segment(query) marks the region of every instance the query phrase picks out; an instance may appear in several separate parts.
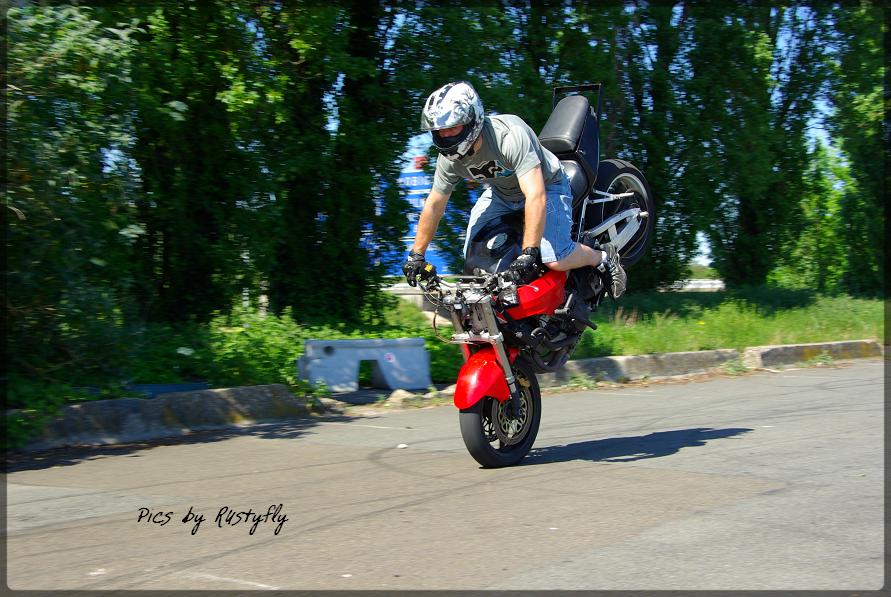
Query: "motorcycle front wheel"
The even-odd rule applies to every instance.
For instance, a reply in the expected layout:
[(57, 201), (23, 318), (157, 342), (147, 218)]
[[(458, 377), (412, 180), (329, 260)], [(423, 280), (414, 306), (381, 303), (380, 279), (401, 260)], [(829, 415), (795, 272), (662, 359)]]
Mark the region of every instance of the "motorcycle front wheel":
[(541, 398), (540, 389), (532, 368), (521, 356), (512, 364), (521, 398), (520, 414), (514, 416), (512, 403), (510, 399), (503, 402), (488, 396), (466, 409), (460, 411), (459, 420), (462, 437), (469, 453), (483, 468), (496, 468), (514, 465), (524, 458), (532, 447), (539, 429), (541, 412)]

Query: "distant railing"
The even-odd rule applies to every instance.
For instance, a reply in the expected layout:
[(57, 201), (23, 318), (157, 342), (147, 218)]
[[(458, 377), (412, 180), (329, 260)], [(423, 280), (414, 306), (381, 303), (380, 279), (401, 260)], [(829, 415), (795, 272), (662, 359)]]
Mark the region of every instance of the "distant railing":
[(714, 291), (723, 290), (725, 287), (723, 280), (713, 279), (691, 279), (678, 281), (666, 287), (665, 291)]

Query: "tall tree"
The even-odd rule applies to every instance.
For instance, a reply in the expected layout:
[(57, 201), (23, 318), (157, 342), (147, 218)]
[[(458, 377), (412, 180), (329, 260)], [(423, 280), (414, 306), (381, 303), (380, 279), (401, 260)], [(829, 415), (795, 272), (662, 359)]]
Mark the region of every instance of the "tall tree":
[(9, 179), (4, 210), (9, 221), (6, 233), (5, 307), (9, 329), (8, 342), (15, 347), (10, 364), (10, 372), (48, 380), (63, 379), (62, 369), (77, 371), (83, 380), (98, 373), (114, 361), (119, 347), (115, 322), (120, 308), (125, 307), (132, 239), (140, 232), (131, 203), (134, 172), (124, 155), (133, 142), (129, 105), (130, 71), (139, 31), (138, 20), (104, 23), (101, 11), (87, 7), (30, 7), (8, 10), (8, 107), (7, 170)]
[(887, 25), (883, 18), (887, 11), (870, 2), (862, 2), (853, 7), (847, 4), (836, 5), (832, 13), (835, 26), (835, 52), (832, 57), (832, 76), (831, 101), (835, 110), (829, 121), (831, 130), (848, 160), (854, 184), (847, 187), (841, 205), (841, 215), (845, 223), (842, 249), (849, 265), (842, 282), (848, 291), (877, 293), (883, 291), (885, 248), (884, 232), (887, 172), (882, 166), (883, 145), (882, 141), (884, 76), (887, 54), (883, 50), (883, 41), (887, 43)]
[(292, 2), (256, 3), (253, 9), (255, 26), (263, 44), (261, 69), (266, 77), (262, 84), (268, 109), (259, 119), (254, 138), (259, 141), (272, 185), (273, 202), (269, 207), (269, 227), (265, 232), (267, 250), (259, 253), (260, 268), (268, 278), (271, 308), (278, 313), (290, 306), (298, 317), (321, 312), (331, 298), (330, 289), (319, 283), (318, 272), (327, 266), (338, 269), (336, 264), (325, 264), (320, 258), (320, 248), (325, 239), (326, 196), (339, 192), (331, 179), (332, 134), (327, 127), (334, 116), (332, 91), (338, 79), (338, 67), (343, 61), (345, 41), (344, 10), (339, 7), (308, 6)]
[(838, 247), (846, 245), (845, 236), (846, 217), (842, 212), (842, 203), (848, 188), (852, 185), (848, 168), (832, 148), (819, 141), (809, 159), (809, 167), (804, 176), (803, 189), (799, 198), (800, 214), (796, 222), (798, 231), (787, 239), (782, 245), (777, 267), (770, 273), (769, 281), (787, 287), (808, 288), (821, 292), (833, 292), (841, 289), (842, 277), (850, 268), (845, 254), (839, 252)]
[(683, 84), (685, 109), (682, 126), (688, 141), (683, 161), (683, 188), (697, 208), (699, 224), (710, 240), (715, 266), (729, 285), (762, 284), (776, 262), (779, 250), (799, 207), (797, 197), (802, 191), (802, 177), (808, 166), (805, 132), (806, 121), (812, 116), (822, 81), (820, 44), (813, 43), (825, 26), (825, 16), (814, 10), (798, 6), (787, 10), (758, 5), (739, 5), (720, 15), (696, 4), (689, 9), (694, 19), (689, 55), (690, 71)]
[(207, 320), (214, 310), (227, 310), (240, 287), (239, 262), (243, 247), (242, 238), (232, 219), (247, 188), (245, 149), (238, 146), (231, 133), (229, 114), (218, 96), (229, 87), (222, 71), (221, 59), (237, 48), (238, 38), (218, 3), (174, 2), (157, 5), (147, 19), (145, 33), (140, 36), (140, 52), (134, 66), (133, 81), (136, 94), (137, 143), (132, 153), (142, 173), (143, 193), (137, 205), (147, 232), (138, 239), (139, 300), (144, 317), (159, 321)]
[(688, 20), (688, 11), (683, 3), (637, 6), (621, 33), (621, 47), (625, 57), (621, 70), (626, 98), (617, 104), (622, 107), (620, 126), (623, 130), (621, 135), (612, 134), (616, 140), (625, 139), (626, 147), (617, 148), (617, 155), (630, 160), (641, 169), (648, 181), (656, 201), (658, 219), (645, 267), (637, 268), (630, 277), (631, 288), (642, 289), (656, 287), (682, 277), (696, 249), (696, 226), (690, 215), (692, 206), (678, 179), (684, 136), (677, 130), (679, 105), (674, 74), (681, 65), (680, 54), (683, 32)]

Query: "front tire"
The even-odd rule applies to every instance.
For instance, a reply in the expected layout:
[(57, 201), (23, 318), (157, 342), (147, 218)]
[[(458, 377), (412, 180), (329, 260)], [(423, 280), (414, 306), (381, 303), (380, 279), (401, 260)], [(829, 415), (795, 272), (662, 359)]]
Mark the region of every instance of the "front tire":
[(521, 396), (521, 411), (519, 417), (512, 417), (512, 402), (509, 398), (503, 403), (494, 398), (487, 396), (468, 408), (460, 411), (459, 420), (462, 437), (469, 453), (483, 468), (496, 468), (514, 465), (525, 457), (533, 445), (540, 425), (541, 407), (541, 396), (539, 386), (531, 366), (520, 356), (513, 365), (513, 369)]

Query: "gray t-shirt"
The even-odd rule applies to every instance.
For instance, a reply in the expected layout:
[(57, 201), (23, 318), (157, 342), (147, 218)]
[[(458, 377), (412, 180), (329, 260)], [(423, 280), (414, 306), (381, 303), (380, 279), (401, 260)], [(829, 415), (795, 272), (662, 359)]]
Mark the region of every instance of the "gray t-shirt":
[(560, 181), (561, 170), (558, 158), (541, 145), (534, 131), (520, 118), (514, 115), (503, 114), (486, 117), (482, 132), (483, 143), (479, 150), (471, 156), (455, 161), (441, 156), (437, 159), (432, 188), (445, 195), (451, 193), (458, 182), (464, 179), (472, 179), (492, 187), (494, 195), (508, 201), (522, 201), (524, 197), (517, 178), (540, 164), (545, 185)]

